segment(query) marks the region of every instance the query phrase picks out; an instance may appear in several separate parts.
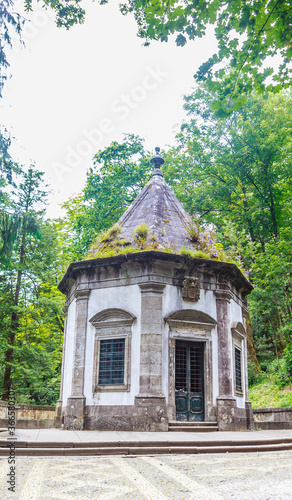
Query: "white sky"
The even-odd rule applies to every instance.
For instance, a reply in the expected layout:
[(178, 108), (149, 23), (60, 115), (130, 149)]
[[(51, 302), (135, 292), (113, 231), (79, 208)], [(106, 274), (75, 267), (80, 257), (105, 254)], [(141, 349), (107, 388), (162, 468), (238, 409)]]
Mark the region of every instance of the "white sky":
[[(110, 144), (114, 140), (121, 141), (124, 133), (133, 133), (145, 138), (145, 147), (151, 150), (156, 146), (164, 147), (174, 143), (174, 132), (185, 116), (183, 109), (183, 95), (189, 93), (194, 86), (193, 76), (201, 63), (214, 53), (216, 45), (212, 35), (180, 47), (176, 47), (174, 41), (166, 43), (152, 43), (150, 47), (143, 47), (143, 41), (136, 36), (137, 27), (133, 17), (120, 15), (117, 0), (110, 0), (108, 5), (101, 6), (89, 0), (85, 0), (86, 23), (67, 30), (55, 27), (53, 15), (36, 4), (35, 9), (24, 29), (25, 48), (21, 48), (16, 41), (9, 55), (11, 78), (4, 89), (3, 98), (0, 104), (1, 122), (16, 139), (11, 150), (13, 157), (22, 163), (34, 161), (38, 169), (46, 172), (46, 179), (53, 189), (50, 197), (49, 216), (54, 217), (62, 215), (60, 204), (73, 194), (79, 193), (84, 185), (87, 170), (91, 166), (94, 153)], [(17, 11), (22, 4), (24, 0), (16, 0)]]

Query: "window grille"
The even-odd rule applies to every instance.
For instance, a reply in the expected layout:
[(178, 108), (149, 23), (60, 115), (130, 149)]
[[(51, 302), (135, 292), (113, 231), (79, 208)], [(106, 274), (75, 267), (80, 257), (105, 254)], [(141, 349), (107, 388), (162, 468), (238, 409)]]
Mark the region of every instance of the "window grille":
[(242, 383), (241, 364), (241, 352), (239, 349), (235, 348), (235, 376), (236, 386), (235, 384), (236, 390), (242, 391)]
[(100, 352), (99, 375), (99, 385), (115, 385), (124, 383), (124, 371), (125, 349), (125, 339), (114, 339), (110, 340), (100, 340)]

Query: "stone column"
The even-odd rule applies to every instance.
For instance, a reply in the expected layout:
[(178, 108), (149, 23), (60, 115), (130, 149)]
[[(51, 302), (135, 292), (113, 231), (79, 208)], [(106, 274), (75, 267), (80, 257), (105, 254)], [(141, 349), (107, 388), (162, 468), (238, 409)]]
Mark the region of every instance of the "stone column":
[(217, 399), (217, 420), (219, 430), (233, 430), (234, 427), (236, 400), (233, 394), (231, 373), (232, 375), (232, 361), (231, 342), (230, 337), (231, 333), (230, 316), (230, 302), (232, 295), (229, 290), (215, 290), (214, 293), (216, 297), (217, 319), (218, 345), (218, 357), (219, 395)]
[(167, 430), (168, 426), (165, 395), (162, 395), (162, 331), (163, 327), (162, 308), (163, 292), (166, 284), (154, 282), (147, 282), (139, 285), (141, 293), (141, 310), (140, 365), (140, 386), (139, 393), (135, 399), (135, 404), (137, 408), (136, 419), (134, 423), (135, 430), (146, 430), (150, 431), (161, 430)]
[(242, 309), (243, 324), (246, 332), (246, 336), (244, 340), (244, 361), (245, 383), (245, 400), (246, 418), (247, 430), (254, 430), (254, 422), (252, 405), (249, 400), (248, 391), (248, 369), (247, 356), (248, 348), (247, 343), (248, 329), (247, 320), (249, 317), (249, 312), (247, 307), (243, 306)]
[(86, 345), (87, 318), (88, 312), (88, 301), (90, 293), (90, 290), (77, 290), (75, 291), (76, 305), (75, 334), (74, 356), (74, 360), (72, 378), (72, 386), (71, 395), (67, 402), (67, 410), (64, 425), (65, 429), (69, 429), (82, 430), (84, 426), (84, 409), (85, 405), (84, 386), (85, 357)]
[(66, 347), (67, 329), (68, 311), (68, 307), (66, 304), (63, 309), (64, 315), (65, 315), (64, 320), (64, 335), (63, 340), (62, 361), (61, 375), (60, 392), (60, 397), (57, 402), (56, 405), (55, 426), (56, 428), (61, 427), (62, 423), (62, 412), (63, 390), (64, 373), (65, 357)]

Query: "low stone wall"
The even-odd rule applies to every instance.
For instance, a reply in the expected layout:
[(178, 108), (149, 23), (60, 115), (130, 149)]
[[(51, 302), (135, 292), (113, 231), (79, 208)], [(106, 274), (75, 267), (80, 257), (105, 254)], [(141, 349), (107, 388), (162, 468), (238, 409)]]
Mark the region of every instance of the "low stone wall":
[[(48, 428), (53, 428), (55, 419), (55, 407), (49, 406), (28, 405), (24, 404), (15, 404), (16, 420), (16, 429), (32, 429), (37, 428), (41, 429)], [(0, 427), (4, 428), (8, 428), (8, 403), (4, 401), (0, 401)]]
[(253, 409), (254, 420), (255, 428), (258, 430), (269, 430), (288, 429), (292, 429), (292, 407), (284, 407), (280, 408), (271, 408)]

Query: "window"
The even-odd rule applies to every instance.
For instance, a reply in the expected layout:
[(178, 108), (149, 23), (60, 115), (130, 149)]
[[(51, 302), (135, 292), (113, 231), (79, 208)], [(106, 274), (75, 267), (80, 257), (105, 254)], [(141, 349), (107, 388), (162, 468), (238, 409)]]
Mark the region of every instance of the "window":
[(241, 363), (241, 350), (235, 347), (235, 387), (236, 391), (242, 391), (242, 382)]
[(124, 372), (125, 350), (125, 339), (114, 339), (112, 340), (100, 340), (99, 378), (99, 385), (107, 385), (124, 384)]
[(93, 393), (102, 392), (130, 391), (131, 371), (131, 348), (132, 326), (136, 318), (129, 312), (120, 309), (110, 308), (102, 311), (93, 316), (89, 321), (95, 329), (95, 341), (93, 369)]
[(232, 337), (233, 347), (233, 369), (234, 391), (234, 395), (240, 397), (244, 397), (245, 379), (245, 369), (246, 371), (245, 361), (246, 343), (245, 345), (246, 332), (241, 322), (233, 322), (231, 326)]

